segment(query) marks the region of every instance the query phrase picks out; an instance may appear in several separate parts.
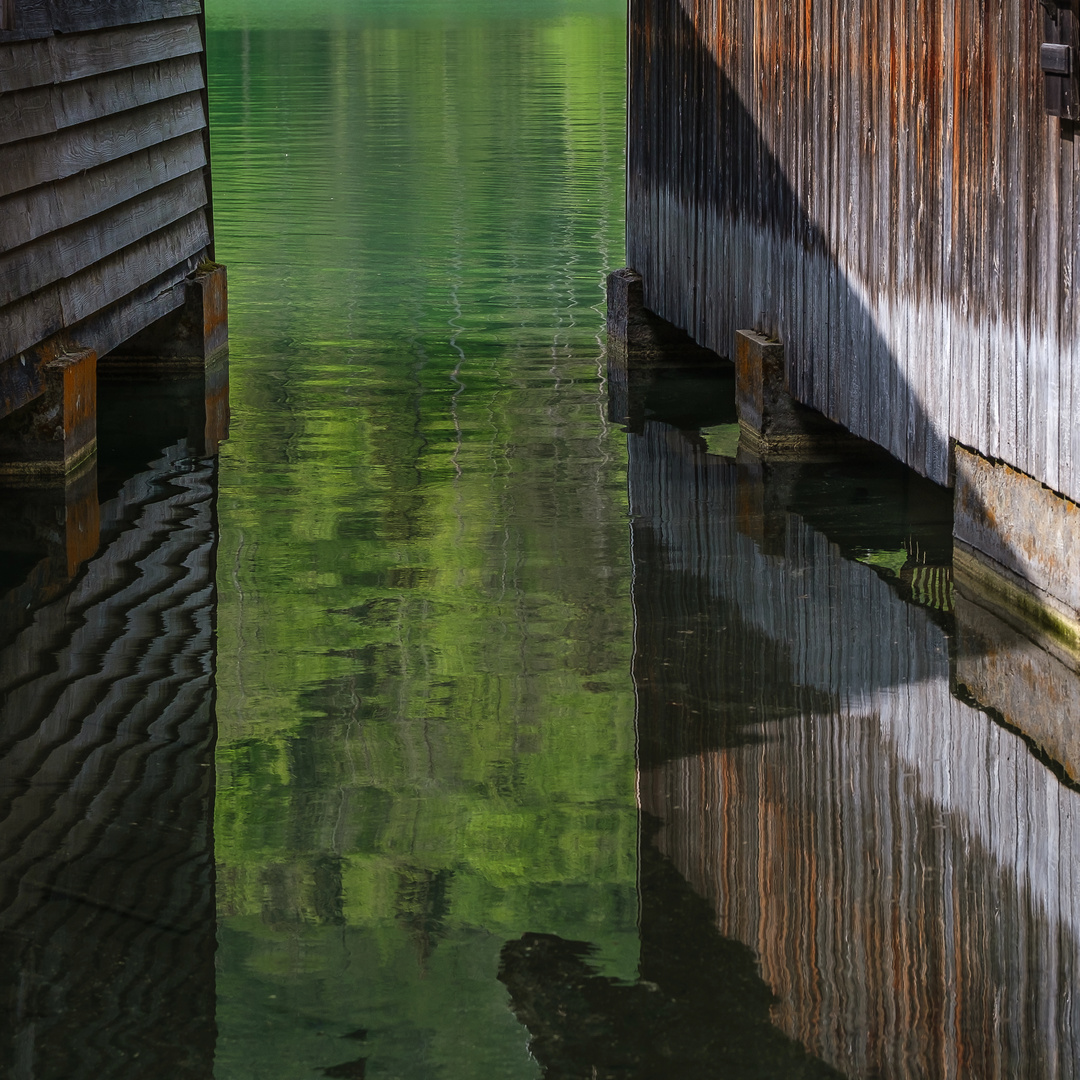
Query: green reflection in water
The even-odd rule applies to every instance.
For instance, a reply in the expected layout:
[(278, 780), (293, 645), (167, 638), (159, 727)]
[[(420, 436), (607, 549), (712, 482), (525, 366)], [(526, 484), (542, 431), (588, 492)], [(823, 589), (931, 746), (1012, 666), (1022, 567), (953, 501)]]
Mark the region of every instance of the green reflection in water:
[(219, 1079), (320, 1076), (318, 1069), (367, 1058), (367, 1076), (529, 1076), (537, 1071), (496, 974), (501, 943), (531, 930), (598, 942), (608, 972), (632, 978), (637, 960), (634, 778), (624, 437), (604, 421), (602, 275), (622, 262), (625, 25), (621, 1), (318, 3), (221, 0), (209, 15), (218, 257), (230, 266), (233, 434), (222, 455), (218, 707)]

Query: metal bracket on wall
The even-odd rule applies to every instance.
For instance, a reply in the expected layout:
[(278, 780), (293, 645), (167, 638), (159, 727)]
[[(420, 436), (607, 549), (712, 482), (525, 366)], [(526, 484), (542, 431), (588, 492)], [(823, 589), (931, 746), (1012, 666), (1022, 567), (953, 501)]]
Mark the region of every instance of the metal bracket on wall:
[(1048, 114), (1071, 120), (1080, 120), (1080, 21), (1077, 10), (1077, 0), (1040, 0), (1043, 23), (1043, 41), (1040, 47), (1039, 59), (1044, 78), (1044, 92), (1046, 109)]

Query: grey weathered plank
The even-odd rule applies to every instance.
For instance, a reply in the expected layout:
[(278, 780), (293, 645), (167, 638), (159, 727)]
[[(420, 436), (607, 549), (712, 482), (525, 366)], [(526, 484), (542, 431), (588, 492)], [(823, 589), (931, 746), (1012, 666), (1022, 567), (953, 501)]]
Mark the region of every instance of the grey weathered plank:
[(122, 250), (74, 276), (0, 310), (0, 357), (13, 357), (104, 309), (174, 267), (205, 251), (211, 241), (205, 212), (198, 211), (140, 242)]
[(188, 55), (75, 81), (33, 88), (0, 96), (0, 146), (56, 132), (157, 101), (204, 89), (204, 80), (201, 63), (197, 55)]
[(203, 98), (197, 91), (89, 123), (73, 129), (16, 144), (5, 153), (5, 170), (0, 175), (0, 197), (82, 172), (184, 134), (206, 128), (206, 119)]
[(119, 25), (145, 23), (183, 16), (196, 16), (201, 13), (202, 5), (201, 0), (113, 0), (107, 5), (98, 0), (54, 0), (54, 29), (59, 33), (72, 33)]
[(146, 23), (185, 16), (198, 16), (202, 10), (201, 0), (111, 0), (107, 3), (97, 0), (16, 0), (15, 30), (0, 30), (0, 43), (45, 38), (54, 34), (76, 34), (103, 28)]
[(152, 146), (84, 173), (18, 193), (0, 201), (0, 218), (4, 223), (4, 232), (0, 239), (0, 253), (19, 247), (45, 235), (101, 213), (152, 188), (207, 165), (204, 141), (200, 130), (170, 141)]
[(134, 67), (180, 56), (199, 54), (202, 47), (198, 21), (191, 15), (155, 23), (100, 30), (90, 33), (53, 37), (43, 41), (0, 43), (0, 92), (8, 92), (31, 87), (81, 79), (128, 67)]
[(54, 12), (54, 0), (18, 0), (15, 9), (15, 26), (13, 30), (0, 31), (0, 43), (7, 41), (15, 41), (35, 37), (39, 38), (47, 36), (53, 32)]
[(0, 256), (0, 306), (9, 304), (61, 279), (69, 277), (206, 205), (207, 195), (204, 174), (198, 170), (138, 196), (99, 215), (90, 222), (80, 222)]
[(29, 42), (0, 42), (0, 93), (48, 83), (53, 79), (53, 68), (47, 41), (33, 41)]

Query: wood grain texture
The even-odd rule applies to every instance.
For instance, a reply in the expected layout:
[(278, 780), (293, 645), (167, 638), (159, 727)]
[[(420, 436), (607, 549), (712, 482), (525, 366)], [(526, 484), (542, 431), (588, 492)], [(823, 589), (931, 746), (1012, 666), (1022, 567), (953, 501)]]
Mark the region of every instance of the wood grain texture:
[(0, 254), (83, 220), (91, 218), (121, 203), (178, 177), (205, 167), (207, 163), (202, 132), (196, 131), (167, 142), (151, 146), (126, 157), (57, 182), (18, 193), (0, 201), (0, 218), (5, 224), (0, 238)]
[(941, 6), (906, 0), (631, 0), (627, 212), (627, 263), (644, 276), (646, 305), (722, 355), (731, 355), (735, 330), (748, 327), (784, 341), (792, 390), (805, 402), (939, 482), (948, 483), (950, 437), (1011, 464), (1074, 499), (1080, 499), (1074, 396), (1080, 355), (1074, 287), (1080, 248), (1075, 194), (1076, 144), (1059, 120), (1046, 114), (1038, 59), (1042, 9), (1020, 0), (964, 0)]
[(0, 93), (86, 78), (108, 72), (202, 52), (202, 46), (198, 20), (189, 16), (147, 25), (139, 25), (20, 43), (0, 43)]
[(118, 205), (90, 220), (83, 221), (0, 256), (0, 307), (12, 303), (64, 278), (68, 278), (122, 249), (204, 207), (207, 199), (205, 179), (200, 169)]
[(192, 92), (123, 113), (109, 116), (75, 128), (15, 144), (4, 153), (5, 170), (0, 175), (0, 198), (79, 173), (206, 127), (206, 118), (203, 95), (199, 92)]
[(111, 255), (70, 278), (65, 279), (0, 310), (0, 357), (17, 357), (20, 353), (90, 317), (168, 271), (206, 252), (210, 238), (205, 211), (200, 209), (160, 231)]
[(202, 10), (201, 0), (16, 0), (14, 15), (14, 30), (0, 30), (0, 44), (4, 43), (46, 38), (54, 34), (75, 34), (104, 28), (145, 23), (186, 16), (199, 16)]
[(76, 81), (45, 87), (36, 87), (0, 96), (0, 146), (60, 131), (154, 102), (203, 89), (204, 80), (199, 56), (192, 54)]

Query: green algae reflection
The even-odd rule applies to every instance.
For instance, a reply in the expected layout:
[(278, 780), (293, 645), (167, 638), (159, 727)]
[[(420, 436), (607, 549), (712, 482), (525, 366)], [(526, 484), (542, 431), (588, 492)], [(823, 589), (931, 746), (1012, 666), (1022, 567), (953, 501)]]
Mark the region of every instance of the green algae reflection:
[(218, 1078), (534, 1076), (538, 1072), (496, 974), (502, 943), (529, 931), (597, 942), (609, 973), (632, 977), (636, 962), (636, 840), (624, 436), (605, 421), (602, 276), (622, 261), (625, 30), (621, 3), (442, 4), (222, 3), (209, 18), (218, 257), (230, 267), (233, 434), (222, 455), (216, 839), (220, 925)]

